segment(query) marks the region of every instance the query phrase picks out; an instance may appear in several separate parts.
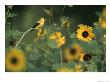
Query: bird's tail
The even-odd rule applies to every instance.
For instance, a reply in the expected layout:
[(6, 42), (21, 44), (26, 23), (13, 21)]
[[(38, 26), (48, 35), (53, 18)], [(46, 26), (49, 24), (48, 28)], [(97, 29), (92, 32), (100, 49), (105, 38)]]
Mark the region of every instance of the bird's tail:
[[(35, 28), (37, 26), (35, 25), (31, 28)], [(31, 29), (32, 32), (34, 29)]]

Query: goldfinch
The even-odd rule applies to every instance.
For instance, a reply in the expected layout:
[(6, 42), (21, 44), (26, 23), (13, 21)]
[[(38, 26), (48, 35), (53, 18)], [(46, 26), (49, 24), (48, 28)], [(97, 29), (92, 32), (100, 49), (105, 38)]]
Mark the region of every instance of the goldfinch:
[(46, 19), (42, 18), (38, 21), (37, 22), (32, 28), (40, 29), (44, 24)]

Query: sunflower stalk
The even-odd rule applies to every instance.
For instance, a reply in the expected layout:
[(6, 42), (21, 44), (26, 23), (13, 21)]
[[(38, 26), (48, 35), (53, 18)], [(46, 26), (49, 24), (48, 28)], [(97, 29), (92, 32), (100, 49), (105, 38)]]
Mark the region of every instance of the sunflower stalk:
[(63, 57), (62, 50), (60, 49), (61, 61), (62, 64), (63, 62)]
[(24, 71), (27, 72), (27, 70), (26, 65)]
[[(104, 55), (104, 59), (102, 61), (102, 71), (104, 71), (104, 64), (106, 61), (105, 62), (106, 57)], [(106, 48), (104, 46), (103, 54), (107, 53), (106, 52)]]
[(51, 17), (49, 16), (48, 18), (51, 25)]
[(71, 35), (70, 30), (68, 26), (68, 30), (69, 38)]
[(50, 16), (53, 23), (54, 25), (53, 13), (53, 9), (51, 5), (50, 10)]
[(9, 13), (9, 8), (8, 10), (5, 17), (5, 25), (7, 20), (7, 19), (10, 12)]
[(66, 6), (65, 4), (64, 6), (61, 13), (60, 18), (63, 14), (64, 10)]

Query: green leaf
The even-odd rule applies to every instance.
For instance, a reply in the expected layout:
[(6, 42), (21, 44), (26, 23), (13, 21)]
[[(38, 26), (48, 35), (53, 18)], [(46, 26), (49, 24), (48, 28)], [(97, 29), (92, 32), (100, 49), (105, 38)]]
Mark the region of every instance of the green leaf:
[(95, 62), (93, 63), (97, 63), (101, 61), (100, 60), (98, 56), (92, 56), (92, 60), (90, 60)]
[(15, 37), (16, 39), (19, 35), (20, 36), (25, 32), (21, 32), (17, 30), (12, 30), (14, 31), (9, 31), (5, 32), (5, 38), (7, 39), (11, 36)]
[(69, 17), (62, 16), (64, 17), (60, 17), (61, 24), (62, 23), (64, 23), (64, 21), (69, 21)]
[(71, 34), (70, 37), (71, 39), (76, 38), (75, 32)]
[(97, 72), (98, 70), (97, 69), (97, 65), (96, 64), (92, 62), (93, 63), (89, 64), (87, 68), (89, 72)]
[(9, 13), (8, 17), (14, 17), (18, 15), (19, 14), (13, 13)]
[(41, 55), (39, 54), (31, 54), (28, 56), (28, 60), (35, 61), (39, 59)]
[(51, 11), (47, 9), (43, 9), (43, 10), (47, 15), (52, 16), (52, 15)]
[(6, 6), (10, 9), (12, 9), (13, 5), (8, 5)]
[(49, 72), (49, 69), (51, 69), (47, 66), (39, 66), (35, 69), (35, 73), (36, 71), (39, 72)]
[(54, 28), (59, 31), (63, 29), (64, 28), (58, 27)]
[(27, 62), (27, 71), (31, 71), (31, 72), (36, 70), (36, 66), (30, 62), (28, 60)]
[(76, 64), (76, 62), (72, 61), (74, 62), (64, 63), (55, 63), (52, 65), (52, 69), (55, 70), (61, 67), (74, 68), (74, 67)]
[(101, 13), (99, 12), (95, 12), (96, 15), (100, 17), (101, 15)]
[(52, 48), (50, 49), (49, 49), (45, 51), (43, 56), (49, 61), (52, 63), (60, 63), (61, 61), (61, 57), (59, 49), (54, 48), (56, 49)]
[(32, 63), (28, 61), (27, 64), (27, 71), (32, 72), (48, 72), (49, 70), (50, 69), (46, 66), (44, 66), (40, 65), (40, 66)]
[(32, 52), (32, 46), (34, 45), (31, 44), (29, 44), (25, 46), (25, 50), (30, 52), (31, 50)]
[(49, 53), (48, 58), (52, 63), (60, 63), (61, 61), (61, 57), (60, 53), (58, 49), (54, 49), (53, 51)]
[(55, 63), (53, 64), (52, 65), (52, 69), (55, 70), (61, 67), (62, 66), (64, 66), (64, 64), (58, 63), (60, 64), (56, 63)]
[(79, 44), (80, 44), (80, 46), (84, 49), (85, 53), (92, 54), (102, 54), (104, 52), (102, 52), (100, 44), (97, 43), (99, 42), (93, 41), (90, 42), (86, 43), (88, 42), (78, 41), (74, 41)]
[(57, 46), (56, 42), (52, 40), (47, 40), (48, 47), (49, 46), (52, 48), (56, 48)]
[(62, 28), (65, 21), (68, 21), (68, 23), (69, 21), (70, 27), (73, 22), (73, 20), (72, 19), (68, 17), (63, 16), (61, 17), (60, 18)]

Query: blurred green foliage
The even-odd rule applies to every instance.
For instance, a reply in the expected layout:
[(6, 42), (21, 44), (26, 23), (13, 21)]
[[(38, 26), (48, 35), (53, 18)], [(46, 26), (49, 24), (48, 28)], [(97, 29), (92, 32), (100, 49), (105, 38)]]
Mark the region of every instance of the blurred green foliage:
[[(53, 5), (49, 5), (27, 6), (20, 6), (17, 5), (13, 6), (6, 6), (5, 10), (6, 14), (6, 21), (5, 26), (6, 24), (5, 30), (6, 28), (5, 36), (6, 50), (10, 48), (10, 45), (8, 45), (10, 38), (15, 38), (17, 42), (18, 42), (23, 33), (34, 25), (39, 19), (43, 17), (46, 18), (46, 22), (43, 28), (46, 28), (47, 32), (45, 36), (37, 41), (34, 42), (34, 39), (36, 35), (36, 30), (28, 33), (23, 39), (19, 45), (19, 48), (23, 50), (25, 52), (26, 56), (26, 71), (29, 72), (46, 72), (55, 71), (59, 68), (64, 66), (67, 67), (72, 68), (77, 64), (81, 64), (82, 67), (84, 72), (99, 72), (106, 71), (106, 66), (105, 68), (106, 63), (105, 60), (106, 54), (105, 50), (106, 45), (101, 42), (103, 42), (103, 38), (100, 37), (103, 37), (105, 33), (106, 35), (106, 30), (104, 30), (95, 25), (94, 27), (93, 23), (97, 21), (99, 17), (95, 14), (98, 14), (99, 15), (101, 11), (104, 6), (103, 5), (93, 6), (77, 6), (79, 5), (71, 6), (65, 6), (65, 8), (63, 11), (62, 10), (64, 7), (64, 5), (60, 6), (61, 5), (55, 6), (57, 5), (51, 6)], [(89, 61), (79, 62), (75, 61), (69, 62), (64, 63), (66, 62), (61, 63), (61, 59), (60, 50), (62, 50), (62, 55), (65, 48), (72, 45), (73, 43), (77, 43), (81, 45), (81, 46), (87, 54), (91, 54), (92, 56), (91, 60)], [(95, 36), (94, 40), (89, 43), (81, 41), (77, 39), (76, 40), (76, 35), (77, 25), (79, 24), (86, 24), (92, 26), (93, 26)], [(49, 35), (56, 31), (59, 31), (63, 33), (64, 36), (66, 36), (66, 44), (62, 47), (59, 49), (57, 49), (56, 43), (50, 40), (49, 39)], [(70, 23), (69, 29), (63, 27), (64, 20), (65, 21), (69, 21)], [(62, 12), (62, 16), (60, 16), (61, 14), (61, 10)], [(64, 59), (64, 55), (62, 58)]]

